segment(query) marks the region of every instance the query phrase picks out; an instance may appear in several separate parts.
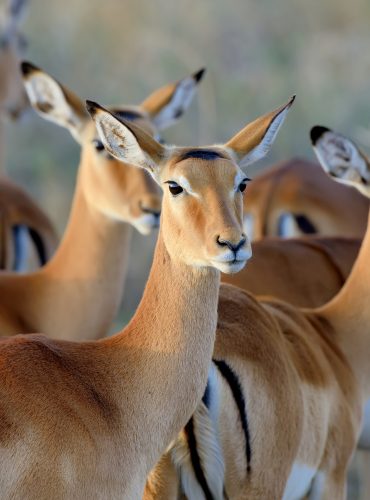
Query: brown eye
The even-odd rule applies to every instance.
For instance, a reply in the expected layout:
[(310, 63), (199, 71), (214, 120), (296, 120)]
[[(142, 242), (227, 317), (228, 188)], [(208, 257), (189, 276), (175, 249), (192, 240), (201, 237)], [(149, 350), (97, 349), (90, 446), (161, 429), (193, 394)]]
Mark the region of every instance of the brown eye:
[(97, 152), (100, 152), (104, 150), (105, 149), (103, 144), (99, 139), (95, 139), (92, 141), (95, 148)]
[(240, 184), (238, 189), (239, 189), (240, 192), (244, 192), (246, 188), (248, 180), (249, 182), (250, 180), (249, 178), (245, 178)]
[(173, 196), (176, 196), (182, 193), (183, 192), (183, 188), (177, 184), (176, 183), (173, 183), (169, 184), (169, 190)]

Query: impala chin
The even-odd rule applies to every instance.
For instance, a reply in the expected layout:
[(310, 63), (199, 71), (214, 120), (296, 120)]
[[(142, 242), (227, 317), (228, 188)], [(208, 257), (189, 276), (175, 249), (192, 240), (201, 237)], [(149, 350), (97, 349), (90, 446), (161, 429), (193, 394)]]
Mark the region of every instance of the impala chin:
[(159, 216), (150, 214), (146, 214), (141, 217), (134, 222), (134, 226), (142, 235), (146, 235), (150, 234), (153, 230), (159, 228), (160, 219)]
[(247, 244), (245, 248), (240, 249), (236, 254), (232, 251), (223, 254), (216, 258), (212, 259), (212, 265), (216, 268), (222, 272), (226, 274), (231, 274), (239, 272), (244, 267), (246, 263), (252, 256), (252, 252), (250, 244)]

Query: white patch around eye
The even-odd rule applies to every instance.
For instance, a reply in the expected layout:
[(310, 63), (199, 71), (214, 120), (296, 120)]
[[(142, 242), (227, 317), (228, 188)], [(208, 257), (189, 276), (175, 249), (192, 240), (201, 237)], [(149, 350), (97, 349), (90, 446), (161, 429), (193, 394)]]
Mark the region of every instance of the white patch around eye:
[(234, 183), (234, 192), (237, 191), (241, 183), (246, 177), (244, 173), (241, 171), (239, 169), (235, 176)]
[(179, 179), (179, 185), (189, 194), (198, 198), (199, 198), (199, 194), (194, 191), (193, 190), (189, 182), (184, 176), (180, 176)]
[(284, 121), (289, 111), (290, 107), (289, 105), (277, 115), (273, 120), (260, 143), (247, 154), (239, 163), (240, 168), (244, 168), (250, 164), (253, 163), (262, 158), (267, 154), (271, 147), (278, 133), (280, 128)]

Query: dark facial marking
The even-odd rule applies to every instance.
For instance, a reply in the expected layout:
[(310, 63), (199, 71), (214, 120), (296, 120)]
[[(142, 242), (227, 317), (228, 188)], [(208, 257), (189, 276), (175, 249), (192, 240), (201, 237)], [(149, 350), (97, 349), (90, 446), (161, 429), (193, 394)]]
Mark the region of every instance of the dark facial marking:
[(133, 111), (126, 110), (121, 110), (115, 109), (117, 110), (112, 110), (112, 114), (118, 118), (118, 119), (122, 119), (130, 121), (134, 121), (138, 119), (142, 119), (143, 117), (140, 113)]
[(204, 149), (194, 149), (196, 150), (192, 150), (185, 152), (187, 153), (182, 154), (179, 160), (180, 161), (190, 158), (196, 158), (206, 160), (213, 160), (219, 158), (225, 158), (222, 154), (216, 151)]
[(51, 111), (53, 109), (53, 105), (52, 104), (47, 102), (42, 102), (44, 103), (37, 103), (36, 105), (37, 109), (41, 112), (47, 113)]

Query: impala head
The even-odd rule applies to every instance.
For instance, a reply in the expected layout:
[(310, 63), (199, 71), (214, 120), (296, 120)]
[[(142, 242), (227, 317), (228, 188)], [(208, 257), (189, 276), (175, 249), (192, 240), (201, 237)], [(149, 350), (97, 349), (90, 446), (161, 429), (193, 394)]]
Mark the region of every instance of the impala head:
[(311, 129), (310, 135), (313, 147), (316, 154), (322, 166), (327, 173), (336, 180), (342, 183), (356, 187), (365, 196), (370, 197), (370, 163), (368, 159), (351, 140), (325, 127), (320, 126), (316, 126)]
[(24, 10), (27, 0), (9, 0), (0, 38), (0, 112), (5, 112), (10, 118), (15, 119), (19, 117), (23, 111), (29, 108), (29, 102), (23, 84), (21, 74), (19, 68), (20, 57), (25, 48), (25, 39), (19, 31), (19, 24), (23, 16)]
[(248, 180), (244, 170), (249, 164), (265, 155), (272, 143), (293, 101), (292, 98), (288, 104), (252, 122), (224, 145), (201, 148), (184, 148), (161, 145), (133, 123), (122, 121), (100, 106), (89, 101), (88, 110), (96, 123), (99, 134), (107, 150), (116, 158), (147, 170), (163, 189), (162, 220), (162, 236), (167, 249), (173, 259), (179, 259), (187, 264), (200, 267), (212, 266), (227, 274), (241, 270), (251, 255), (250, 243), (243, 230), (242, 218), (243, 214), (243, 193)]
[[(129, 160), (123, 164), (106, 151), (98, 135), (95, 125), (80, 98), (43, 71), (29, 63), (23, 62), (22, 67), (24, 82), (32, 106), (42, 117), (68, 129), (82, 148), (81, 174), (84, 180), (83, 184), (87, 199), (101, 211), (112, 218), (131, 223), (142, 233), (146, 234), (159, 225), (161, 202), (160, 194), (156, 185), (147, 173), (131, 166)], [(201, 71), (174, 84), (167, 85), (150, 96), (139, 106), (125, 106), (110, 109), (114, 115), (139, 125), (151, 136), (158, 134), (159, 130), (171, 124), (179, 117), (189, 104), (203, 73)]]

